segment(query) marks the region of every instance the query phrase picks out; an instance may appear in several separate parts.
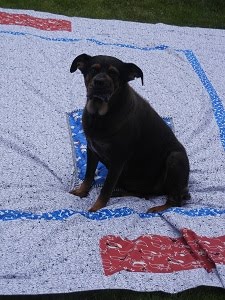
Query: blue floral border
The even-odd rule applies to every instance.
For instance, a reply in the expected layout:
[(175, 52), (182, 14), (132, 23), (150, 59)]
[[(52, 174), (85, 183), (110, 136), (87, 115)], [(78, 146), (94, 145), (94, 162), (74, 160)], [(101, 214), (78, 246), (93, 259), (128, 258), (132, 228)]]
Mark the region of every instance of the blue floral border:
[(51, 212), (47, 212), (38, 214), (30, 212), (26, 212), (18, 210), (0, 210), (0, 221), (26, 220), (40, 220), (53, 221), (51, 220), (60, 221), (64, 221), (69, 218), (73, 216), (79, 215), (91, 220), (101, 221), (116, 218), (125, 217), (133, 215), (137, 215), (142, 219), (148, 219), (162, 217), (164, 214), (171, 213), (191, 217), (202, 217), (209, 216), (213, 217), (225, 215), (225, 209), (203, 208), (194, 209), (176, 208), (171, 208), (166, 210), (161, 213), (139, 213), (132, 209), (127, 207), (121, 207), (123, 208), (111, 209), (103, 209), (97, 212), (89, 212), (79, 211), (68, 209), (64, 209)]
[[(102, 220), (135, 214), (136, 212), (128, 208), (119, 208), (121, 209), (111, 210), (104, 209), (96, 213), (82, 212), (65, 209), (52, 212), (48, 212), (39, 214), (35, 214), (31, 212), (25, 212), (17, 210), (0, 210), (0, 220), (4, 221), (21, 219), (32, 220), (38, 220), (42, 219), (47, 220), (65, 220), (69, 217), (78, 214), (93, 220)], [(198, 60), (192, 50), (174, 50), (184, 54), (187, 60), (190, 64), (208, 93), (211, 101), (213, 111), (219, 130), (220, 137), (222, 145), (225, 151), (225, 110), (221, 100)], [(32, 36), (50, 42), (57, 42), (76, 43), (82, 41), (93, 43), (99, 46), (110, 46), (126, 48), (139, 51), (163, 51), (169, 48), (168, 46), (162, 45), (154, 47), (141, 47), (137, 45), (133, 45), (121, 43), (112, 43), (104, 42), (91, 38), (82, 39), (84, 38), (49, 38), (51, 37), (37, 35), (25, 32), (11, 31), (0, 31), (0, 34), (5, 34), (17, 36)], [(204, 208), (188, 210), (179, 208), (173, 208), (166, 211), (194, 217), (199, 216), (219, 216), (225, 214), (225, 210), (221, 210), (209, 208)], [(143, 213), (138, 215), (142, 218), (147, 218), (158, 217), (164, 214), (147, 214)], [(83, 178), (84, 174), (79, 174), (80, 178)]]

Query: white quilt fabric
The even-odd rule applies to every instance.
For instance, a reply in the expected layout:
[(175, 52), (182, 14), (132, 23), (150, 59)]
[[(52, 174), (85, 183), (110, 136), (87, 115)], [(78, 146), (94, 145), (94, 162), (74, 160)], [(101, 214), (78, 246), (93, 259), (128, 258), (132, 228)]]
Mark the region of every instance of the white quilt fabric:
[[(224, 78), (225, 62), (225, 31), (221, 30), (170, 26), (162, 24), (152, 24), (73, 18), (31, 11), (6, 10), (0, 8), (0, 197), (0, 294), (28, 294), (61, 293), (101, 289), (127, 289), (139, 291), (162, 291), (174, 293), (201, 285), (225, 287), (225, 224), (225, 82)], [(85, 101), (85, 89), (81, 73), (69, 74), (70, 66), (74, 58), (81, 53), (93, 55), (103, 54), (115, 56), (119, 59), (137, 64), (144, 72), (144, 87), (138, 79), (130, 84), (150, 102), (160, 115), (172, 117), (176, 135), (187, 149), (191, 164), (190, 185), (191, 198), (182, 209), (171, 209), (159, 215), (144, 215), (148, 208), (164, 202), (165, 197), (158, 197), (150, 201), (133, 197), (111, 199), (105, 211), (93, 214), (87, 212), (100, 189), (94, 188), (88, 197), (82, 200), (68, 193), (77, 181), (76, 159), (74, 159), (74, 145), (67, 115), (76, 109), (84, 108)], [(220, 262), (212, 260), (213, 266), (209, 271), (204, 265), (195, 268), (174, 270), (168, 272), (143, 270), (139, 272), (125, 269), (106, 276), (100, 240), (107, 236), (118, 236), (124, 239), (134, 240), (142, 236), (165, 236), (177, 239), (181, 236), (184, 228), (192, 231), (198, 236), (213, 240), (216, 244), (212, 251), (221, 257)], [(63, 20), (72, 27), (55, 29), (51, 27), (36, 28), (40, 19)], [(16, 15), (27, 15), (21, 19)], [(34, 21), (26, 23), (29, 17)], [(153, 254), (150, 250), (149, 262)], [(121, 214), (125, 210), (131, 213)], [(117, 208), (118, 214), (113, 215)], [(12, 22), (7, 21), (12, 17)]]

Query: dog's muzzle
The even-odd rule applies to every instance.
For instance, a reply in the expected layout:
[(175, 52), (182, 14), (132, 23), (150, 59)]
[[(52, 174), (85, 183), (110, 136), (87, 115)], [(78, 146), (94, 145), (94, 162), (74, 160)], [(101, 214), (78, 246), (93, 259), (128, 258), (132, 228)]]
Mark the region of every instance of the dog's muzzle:
[(112, 89), (111, 84), (105, 77), (105, 76), (98, 74), (93, 80), (91, 85), (89, 86), (87, 94), (87, 99), (90, 99), (97, 102), (104, 102), (108, 103), (111, 96), (113, 92)]
[(91, 95), (88, 94), (87, 96), (87, 100), (91, 100), (95, 102), (101, 104), (99, 103), (105, 102), (103, 103), (108, 103), (111, 95), (109, 94), (96, 94), (98, 93), (94, 94), (94, 93)]

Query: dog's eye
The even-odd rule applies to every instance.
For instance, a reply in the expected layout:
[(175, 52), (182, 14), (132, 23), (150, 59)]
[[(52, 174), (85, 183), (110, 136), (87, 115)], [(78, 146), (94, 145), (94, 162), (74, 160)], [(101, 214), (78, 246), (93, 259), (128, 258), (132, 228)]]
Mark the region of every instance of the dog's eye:
[(115, 68), (111, 68), (108, 70), (108, 74), (113, 77), (115, 77), (119, 75), (119, 73)]
[(91, 68), (90, 72), (92, 76), (96, 75), (99, 71), (99, 69), (92, 67), (94, 68)]

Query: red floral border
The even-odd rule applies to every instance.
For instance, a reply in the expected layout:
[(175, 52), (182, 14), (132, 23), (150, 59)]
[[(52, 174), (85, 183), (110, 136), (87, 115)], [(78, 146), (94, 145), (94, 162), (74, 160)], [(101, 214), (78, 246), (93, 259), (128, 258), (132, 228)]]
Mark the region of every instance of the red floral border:
[(111, 275), (122, 270), (133, 272), (169, 273), (179, 271), (200, 268), (204, 268), (209, 272), (215, 268), (215, 264), (225, 264), (225, 236), (213, 238), (204, 237), (196, 235), (193, 231), (186, 229), (181, 230), (182, 237), (178, 238), (173, 238), (165, 236), (155, 235), (150, 235), (142, 236), (134, 240), (130, 240), (116, 236), (111, 235), (103, 237), (100, 241), (100, 249), (104, 271), (105, 275)]
[(12, 25), (27, 26), (35, 28), (42, 30), (51, 31), (72, 31), (72, 29), (71, 22), (66, 20), (43, 18), (39, 18), (35, 17), (25, 14), (14, 14), (10, 13), (0, 12), (0, 24), (8, 25)]

